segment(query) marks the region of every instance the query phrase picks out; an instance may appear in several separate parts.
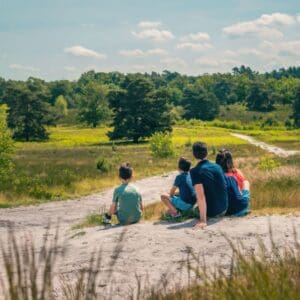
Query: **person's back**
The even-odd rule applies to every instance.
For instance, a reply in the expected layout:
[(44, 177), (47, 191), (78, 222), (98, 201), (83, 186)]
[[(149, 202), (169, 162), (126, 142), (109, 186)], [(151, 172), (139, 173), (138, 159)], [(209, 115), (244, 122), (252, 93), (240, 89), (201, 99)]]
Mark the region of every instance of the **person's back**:
[(142, 214), (141, 205), (141, 196), (137, 189), (133, 184), (128, 183), (124, 183), (115, 189), (113, 198), (113, 202), (117, 204), (117, 215), (118, 219), (121, 224), (130, 224), (138, 222), (140, 219)]
[(225, 177), (223, 171), (219, 165), (213, 163), (206, 159), (205, 159), (196, 164), (198, 165), (191, 170), (191, 176), (193, 185), (198, 184), (202, 184), (204, 188), (204, 193), (206, 198), (207, 208), (207, 217), (214, 217), (225, 213), (227, 209), (228, 205), (228, 201), (227, 188)]
[(243, 190), (243, 194), (241, 193), (239, 189), (238, 184), (234, 176), (230, 176), (226, 175), (225, 178), (226, 178), (228, 195), (228, 204), (227, 215), (243, 216), (249, 212), (249, 196), (250, 194), (248, 190)]
[(120, 224), (125, 225), (132, 224), (138, 222), (141, 218), (143, 209), (142, 198), (136, 187), (130, 183), (133, 176), (133, 169), (129, 163), (123, 163), (119, 169), (119, 177), (122, 182), (122, 184), (114, 190), (113, 200), (108, 212), (104, 214), (103, 221), (104, 224), (111, 224), (111, 219), (112, 215), (116, 215)]
[(189, 172), (183, 172), (176, 177), (174, 185), (177, 187), (178, 187), (179, 191), (180, 198), (187, 203), (194, 205), (196, 201), (196, 197), (194, 189), (192, 184), (191, 177)]
[(243, 188), (243, 184), (245, 180), (245, 178), (240, 170), (235, 168), (234, 170), (224, 173), (228, 176), (230, 176), (234, 177), (237, 182), (238, 186), (241, 192)]
[(182, 212), (186, 212), (193, 208), (196, 201), (196, 196), (194, 188), (192, 184), (190, 173), (189, 173), (191, 165), (191, 161), (181, 156), (178, 162), (178, 170), (180, 174), (176, 176), (175, 180), (169, 194), (162, 194), (161, 197), (162, 202), (168, 207), (167, 215), (174, 217), (178, 217)]

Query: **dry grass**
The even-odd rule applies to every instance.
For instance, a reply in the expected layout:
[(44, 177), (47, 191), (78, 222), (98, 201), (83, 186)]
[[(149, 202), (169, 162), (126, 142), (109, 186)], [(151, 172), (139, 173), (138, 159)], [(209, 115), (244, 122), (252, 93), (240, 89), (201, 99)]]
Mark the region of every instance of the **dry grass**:
[[(225, 273), (222, 266), (206, 266), (198, 255), (187, 249), (187, 257), (186, 262), (183, 266), (191, 276), (188, 286), (184, 287), (172, 280), (172, 274), (165, 277), (160, 285), (154, 286), (141, 282), (137, 282), (136, 294), (128, 295), (128, 299), (169, 300), (186, 299), (225, 300), (244, 299), (248, 300), (259, 299), (297, 300), (300, 293), (300, 245), (297, 239), (296, 231), (294, 231), (295, 241), (293, 245), (287, 245), (279, 250), (272, 238), (272, 233), (270, 229), (271, 249), (267, 248), (263, 242), (258, 239), (259, 251), (249, 255), (249, 251), (242, 244), (238, 247), (229, 240), (232, 252), (230, 271)], [(87, 299), (110, 299), (109, 293), (117, 287), (117, 283), (112, 281), (112, 276), (126, 238), (126, 231), (122, 232), (118, 238), (109, 263), (109, 271), (103, 271), (101, 264), (101, 250), (98, 255), (91, 254), (87, 268), (83, 268), (76, 274), (72, 274), (73, 281), (69, 276), (61, 275), (58, 282), (55, 273), (55, 264), (64, 257), (65, 249), (59, 241), (58, 232), (51, 238), (48, 230), (45, 234), (44, 244), (39, 248), (35, 247), (32, 241), (26, 235), (21, 239), (17, 239), (13, 231), (9, 231), (7, 247), (1, 246), (1, 258), (0, 263), (2, 272), (0, 274), (0, 298), (7, 300), (39, 300), (58, 299), (67, 300), (76, 299), (80, 300)], [(99, 292), (98, 285), (107, 286), (109, 290)], [(146, 290), (139, 289), (140, 286), (146, 286)], [(243, 255), (248, 252), (248, 256)]]

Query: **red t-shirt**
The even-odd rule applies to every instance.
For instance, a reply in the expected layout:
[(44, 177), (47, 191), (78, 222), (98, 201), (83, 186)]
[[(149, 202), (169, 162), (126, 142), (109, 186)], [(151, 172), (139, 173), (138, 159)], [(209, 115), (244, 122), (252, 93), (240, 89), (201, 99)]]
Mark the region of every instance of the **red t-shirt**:
[(236, 180), (238, 184), (239, 189), (242, 190), (243, 188), (243, 183), (245, 179), (242, 173), (237, 169), (235, 171), (231, 172), (227, 172), (226, 175), (229, 176), (233, 176)]

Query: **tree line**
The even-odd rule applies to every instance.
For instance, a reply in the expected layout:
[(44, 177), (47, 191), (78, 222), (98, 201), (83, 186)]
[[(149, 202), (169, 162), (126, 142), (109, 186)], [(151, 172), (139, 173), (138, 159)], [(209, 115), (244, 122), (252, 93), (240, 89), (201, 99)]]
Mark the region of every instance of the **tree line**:
[(109, 124), (114, 129), (108, 133), (110, 139), (129, 139), (136, 142), (153, 134), (158, 131), (171, 131), (172, 125), (176, 120), (187, 119), (213, 120), (218, 117), (221, 105), (240, 103), (245, 104), (249, 110), (264, 112), (275, 110), (277, 104), (293, 106), (293, 113), (291, 120), (293, 126), (300, 128), (300, 67), (292, 67), (261, 74), (246, 66), (234, 67), (230, 73), (205, 74), (200, 76), (190, 76), (168, 71), (147, 73), (125, 74), (117, 72), (101, 72), (89, 71), (85, 73), (76, 81), (62, 80), (47, 82), (40, 79), (31, 77), (26, 81), (6, 80), (0, 77), (0, 105), (5, 104), (8, 108), (8, 125), (12, 130), (14, 139), (27, 141), (36, 140), (44, 140), (48, 138), (46, 127), (50, 125), (55, 125), (67, 116), (69, 111), (75, 111), (77, 121), (93, 127), (103, 124)]

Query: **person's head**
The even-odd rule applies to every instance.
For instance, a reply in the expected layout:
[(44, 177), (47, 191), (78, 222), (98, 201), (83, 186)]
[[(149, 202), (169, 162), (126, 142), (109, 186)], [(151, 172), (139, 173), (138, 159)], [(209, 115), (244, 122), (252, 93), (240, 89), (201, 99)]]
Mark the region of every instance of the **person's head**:
[(180, 157), (180, 158), (178, 162), (178, 169), (184, 172), (189, 172), (191, 165), (191, 161), (183, 157)]
[(119, 178), (122, 180), (127, 181), (131, 179), (133, 174), (133, 169), (128, 162), (127, 163), (123, 163), (119, 168)]
[(207, 144), (203, 142), (195, 142), (192, 147), (193, 154), (196, 159), (202, 160), (206, 158), (207, 158), (208, 152)]
[(231, 152), (225, 149), (223, 149), (219, 151), (216, 157), (216, 163), (221, 166), (223, 170), (225, 173), (234, 171), (234, 167), (233, 160)]

